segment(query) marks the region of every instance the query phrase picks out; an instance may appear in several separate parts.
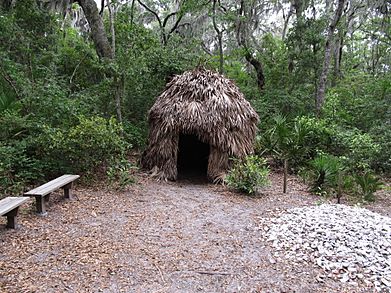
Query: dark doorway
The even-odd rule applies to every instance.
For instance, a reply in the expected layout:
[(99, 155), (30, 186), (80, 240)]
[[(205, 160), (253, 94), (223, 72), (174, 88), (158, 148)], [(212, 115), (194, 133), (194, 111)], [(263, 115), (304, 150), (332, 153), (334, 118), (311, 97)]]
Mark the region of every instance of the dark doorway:
[(189, 135), (181, 134), (179, 138), (178, 155), (177, 161), (178, 175), (178, 180), (185, 179), (207, 179), (207, 172), (209, 153), (209, 144), (204, 143), (199, 140), (196, 135)]

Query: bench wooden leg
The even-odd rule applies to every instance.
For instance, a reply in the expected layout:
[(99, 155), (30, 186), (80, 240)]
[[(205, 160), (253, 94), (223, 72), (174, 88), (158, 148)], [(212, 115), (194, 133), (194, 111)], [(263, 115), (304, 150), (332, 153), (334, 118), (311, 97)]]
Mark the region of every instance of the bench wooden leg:
[(46, 211), (45, 202), (46, 200), (41, 196), (36, 196), (36, 209), (38, 214), (42, 215), (46, 215)]
[(6, 227), (12, 229), (16, 229), (17, 227), (17, 218), (16, 218), (18, 213), (19, 207), (16, 207), (16, 208), (12, 210), (5, 215), (7, 218), (7, 223)]
[(64, 197), (67, 199), (72, 199), (72, 191), (71, 193), (72, 185), (73, 185), (72, 182), (68, 184), (63, 187), (64, 191)]

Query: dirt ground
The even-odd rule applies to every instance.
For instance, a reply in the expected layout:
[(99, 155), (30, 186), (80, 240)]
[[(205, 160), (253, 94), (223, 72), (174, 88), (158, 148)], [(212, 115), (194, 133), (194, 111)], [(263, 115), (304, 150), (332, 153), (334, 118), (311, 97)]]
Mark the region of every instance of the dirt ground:
[[(271, 246), (262, 239), (263, 228), (259, 225), (261, 217), (269, 217), (289, 208), (319, 204), (321, 199), (306, 192), (306, 188), (293, 177), (289, 182), (289, 193), (283, 195), (280, 190), (282, 179), (280, 174), (272, 174), (272, 186), (264, 189), (261, 196), (250, 197), (230, 192), (223, 186), (182, 181), (174, 183), (158, 182), (140, 175), (137, 183), (121, 193), (104, 187), (92, 189), (76, 187), (74, 201), (64, 201), (60, 192), (52, 195), (47, 216), (41, 217), (34, 214), (33, 203), (23, 208), (19, 217), (20, 228), (16, 231), (4, 229), (5, 219), (0, 220), (0, 292), (207, 292), (373, 292), (368, 287), (349, 287), (332, 279), (318, 280), (317, 276), (323, 272), (315, 264), (278, 262), (273, 259)], [(390, 195), (383, 191), (378, 201), (368, 208), (384, 215), (391, 215)]]

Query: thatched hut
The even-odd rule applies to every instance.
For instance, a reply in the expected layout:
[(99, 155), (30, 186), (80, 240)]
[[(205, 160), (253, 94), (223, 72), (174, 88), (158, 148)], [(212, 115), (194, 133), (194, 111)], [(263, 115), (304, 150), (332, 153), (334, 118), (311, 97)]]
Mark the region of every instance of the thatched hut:
[(198, 68), (175, 77), (167, 84), (166, 89), (162, 92), (149, 112), (149, 124), (150, 128), (147, 148), (142, 157), (142, 167), (150, 171), (160, 179), (176, 180), (179, 173), (196, 169), (208, 176), (209, 180), (216, 181), (221, 180), (229, 167), (229, 157), (242, 157), (253, 152), (253, 142), (256, 134), (258, 118), (257, 114), (235, 84), (218, 73), (202, 68)]

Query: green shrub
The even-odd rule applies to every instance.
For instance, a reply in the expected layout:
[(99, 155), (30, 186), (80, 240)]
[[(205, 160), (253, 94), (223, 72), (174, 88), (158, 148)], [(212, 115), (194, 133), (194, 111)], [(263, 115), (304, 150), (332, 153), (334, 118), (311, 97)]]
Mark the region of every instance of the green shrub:
[(0, 142), (0, 195), (15, 194), (22, 192), (25, 185), (30, 182), (38, 179), (42, 177), (42, 162), (28, 155), (26, 150), (26, 146), (23, 142), (13, 145), (5, 145)]
[(360, 201), (369, 202), (374, 200), (374, 193), (383, 186), (378, 177), (374, 176), (369, 170), (364, 173), (357, 173), (357, 170), (345, 167), (350, 158), (342, 157), (336, 157), (332, 155), (323, 153), (319, 155), (314, 159), (309, 162), (309, 166), (306, 168), (302, 168), (299, 173), (304, 182), (310, 185), (312, 191), (321, 195), (337, 195), (338, 198), (344, 194), (348, 194), (352, 196), (360, 195)]
[(11, 142), (21, 139), (23, 139), (31, 126), (31, 121), (29, 121), (27, 117), (23, 117), (16, 111), (8, 110), (0, 114), (0, 141), (6, 142), (8, 144)]
[(115, 162), (119, 158), (124, 158), (130, 146), (121, 136), (123, 131), (121, 126), (114, 118), (108, 119), (96, 116), (89, 117), (79, 116), (79, 123), (72, 127), (68, 130), (51, 128), (46, 126), (41, 137), (41, 145), (45, 150), (45, 155), (49, 157), (51, 161), (56, 164), (50, 167), (57, 169), (60, 168), (61, 172), (92, 173), (97, 171), (98, 167), (107, 168), (111, 162)]
[(380, 190), (383, 185), (382, 184), (379, 178), (368, 172), (363, 174), (362, 175), (358, 174), (354, 176), (355, 181), (360, 188), (359, 194), (361, 197), (363, 201), (371, 202), (375, 200), (374, 193), (378, 190)]
[(344, 81), (339, 83), (328, 91), (323, 110), (325, 116), (334, 121), (338, 121), (338, 124), (347, 127), (359, 129), (366, 132), (371, 128), (385, 123), (389, 119), (390, 111), (389, 113), (391, 83), (390, 72), (386, 70), (385, 74), (374, 75), (362, 72), (355, 71), (345, 74)]
[(23, 191), (25, 185), (43, 177), (42, 173), (45, 163), (37, 159), (31, 150), (31, 145), (32, 136), (29, 135), (33, 128), (33, 124), (27, 115), (23, 117), (19, 114), (20, 110), (16, 108), (12, 109), (9, 108), (0, 113), (0, 195), (11, 194), (16, 194)]
[(124, 122), (126, 123), (123, 123), (123, 129), (124, 139), (133, 146), (136, 147), (143, 147), (145, 144), (145, 140), (147, 133), (146, 129), (148, 128), (144, 125), (144, 129), (133, 124), (128, 122)]
[(123, 190), (126, 186), (133, 184), (135, 181), (135, 179), (131, 174), (132, 171), (137, 168), (131, 164), (128, 160), (124, 159), (120, 159), (113, 163), (111, 163), (106, 172), (110, 185), (119, 190)]
[(284, 116), (280, 115), (275, 115), (272, 120), (272, 125), (263, 132), (256, 139), (256, 152), (261, 155), (266, 154), (270, 155), (276, 159), (282, 159), (288, 156), (288, 153), (291, 148), (291, 126), (288, 120)]
[(378, 144), (380, 149), (377, 154), (373, 159), (372, 164), (374, 169), (378, 171), (382, 172), (391, 177), (391, 158), (390, 154), (391, 146), (391, 128), (389, 124), (385, 123), (380, 125), (376, 126), (371, 129), (370, 134), (374, 141)]
[(333, 134), (333, 130), (326, 121), (317, 119), (309, 116), (303, 116), (295, 118), (293, 121), (288, 121), (286, 117), (278, 115), (273, 117), (272, 124), (262, 133), (257, 138), (257, 143), (256, 148), (258, 153), (267, 153), (279, 157), (289, 157), (290, 161), (295, 165), (302, 165), (309, 159), (314, 157), (319, 150), (325, 151), (331, 146), (331, 138)]
[(340, 128), (335, 131), (334, 136), (334, 141), (333, 152), (338, 155), (343, 155), (347, 157), (347, 163), (349, 167), (357, 172), (357, 170), (364, 171), (369, 170), (375, 163), (379, 154), (381, 149), (379, 145), (373, 139), (369, 134), (363, 133), (356, 129), (342, 129)]
[(319, 155), (309, 163), (310, 169), (308, 178), (310, 179), (311, 191), (322, 194), (327, 194), (336, 190), (338, 186), (338, 182), (340, 174), (344, 169), (340, 159), (332, 155), (322, 153)]
[(253, 194), (256, 190), (256, 188), (267, 185), (269, 181), (268, 180), (269, 170), (266, 164), (266, 160), (258, 156), (252, 155), (246, 157), (242, 160), (238, 159), (234, 159), (234, 163), (233, 166), (225, 179), (228, 186), (233, 188), (241, 192), (249, 194)]
[(315, 157), (318, 151), (322, 151), (326, 152), (331, 146), (332, 138), (334, 134), (333, 125), (327, 121), (310, 116), (300, 116), (295, 119), (295, 124), (300, 125), (301, 128), (306, 129), (306, 136), (302, 143), (309, 149), (309, 154), (311, 158)]

